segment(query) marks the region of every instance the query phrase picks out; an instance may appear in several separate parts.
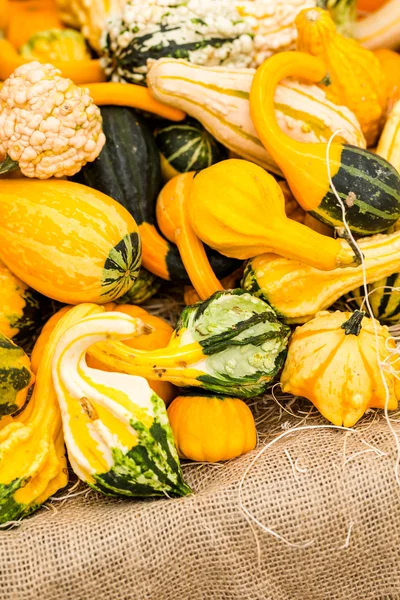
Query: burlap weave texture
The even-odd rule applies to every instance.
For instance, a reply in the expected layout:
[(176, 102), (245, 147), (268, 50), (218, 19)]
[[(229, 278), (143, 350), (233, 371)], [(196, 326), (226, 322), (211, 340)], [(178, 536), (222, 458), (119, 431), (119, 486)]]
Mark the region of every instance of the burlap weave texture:
[(252, 467), (243, 484), (242, 502), (260, 522), (294, 544), (312, 543), (306, 548), (292, 547), (247, 521), (239, 505), (239, 483), (257, 451), (225, 465), (186, 465), (183, 472), (196, 493), (184, 499), (148, 501), (129, 501), (108, 499), (93, 493), (68, 499), (56, 512), (43, 509), (17, 529), (0, 532), (0, 600), (335, 600), (400, 599), (400, 489), (394, 475), (395, 445), (386, 422), (382, 419), (355, 433), (327, 429), (300, 431), (285, 437), (267, 449)]

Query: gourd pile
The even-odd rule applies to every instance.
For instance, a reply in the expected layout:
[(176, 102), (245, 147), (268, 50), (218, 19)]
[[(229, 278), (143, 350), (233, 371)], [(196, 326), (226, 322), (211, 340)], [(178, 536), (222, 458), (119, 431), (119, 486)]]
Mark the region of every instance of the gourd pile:
[[(354, 0), (327, 2), (267, 0), (56, 0), (0, 1), (0, 79), (0, 431), (0, 524), (27, 516), (68, 483), (67, 459), (78, 478), (103, 494), (129, 497), (182, 496), (191, 492), (183, 477), (179, 459), (214, 462), (234, 458), (256, 448), (255, 422), (246, 400), (263, 394), (278, 381), (284, 392), (307, 398), (334, 425), (352, 427), (369, 408), (396, 409), (400, 395), (400, 361), (389, 327), (400, 322), (400, 74), (398, 0), (360, 2), (359, 10), (379, 9), (357, 21)], [(158, 294), (161, 285), (181, 290), (186, 304), (175, 328), (139, 306)]]

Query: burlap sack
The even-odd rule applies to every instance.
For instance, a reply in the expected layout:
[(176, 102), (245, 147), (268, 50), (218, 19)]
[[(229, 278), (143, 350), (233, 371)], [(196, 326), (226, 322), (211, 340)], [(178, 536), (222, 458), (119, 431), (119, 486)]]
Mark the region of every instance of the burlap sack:
[[(54, 502), (14, 530), (0, 532), (0, 600), (330, 600), (400, 599), (400, 487), (396, 482), (394, 468), (396, 453), (394, 439), (385, 421), (371, 413), (354, 433), (328, 429), (315, 429), (296, 432), (269, 446), (252, 466), (242, 484), (242, 504), (263, 525), (285, 538), (286, 542), (248, 522), (240, 506), (239, 487), (245, 471), (255, 458), (257, 451), (225, 465), (186, 465), (183, 472), (196, 493), (183, 499), (148, 501), (127, 501), (107, 499), (92, 492), (81, 494), (65, 501)], [(264, 433), (258, 451), (268, 441), (287, 430), (286, 417), (270, 400), (271, 408), (260, 407), (260, 431)], [(314, 417), (307, 421), (313, 425), (326, 422)], [(291, 425), (302, 423), (299, 418), (289, 420)], [(288, 543), (300, 546), (310, 541), (309, 547), (292, 547)], [(400, 435), (400, 425), (393, 424)]]

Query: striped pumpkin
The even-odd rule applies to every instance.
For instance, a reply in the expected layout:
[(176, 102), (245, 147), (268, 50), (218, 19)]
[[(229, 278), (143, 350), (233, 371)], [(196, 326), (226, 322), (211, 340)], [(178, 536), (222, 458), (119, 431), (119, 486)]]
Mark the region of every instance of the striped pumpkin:
[(183, 173), (191, 171), (199, 171), (227, 158), (227, 152), (225, 148), (219, 144), (211, 134), (197, 121), (191, 118), (187, 118), (184, 122), (178, 123), (169, 123), (162, 127), (156, 130), (155, 135), (156, 143), (160, 152), (162, 173), (165, 181), (167, 181), (179, 173)]
[[(146, 81), (153, 95), (159, 100), (182, 110), (199, 121), (218, 141), (235, 153), (275, 173), (280, 174), (280, 169), (260, 141), (250, 116), (249, 94), (255, 70), (249, 69), (235, 69), (215, 67), (203, 67), (181, 60), (165, 58), (155, 62), (151, 68)], [(327, 100), (324, 92), (316, 86), (285, 80), (278, 86), (276, 96), (276, 113), (279, 124), (283, 131), (296, 140), (303, 142), (327, 142), (334, 131), (343, 130), (336, 140), (364, 148), (365, 140), (357, 120), (351, 111), (345, 107), (336, 105)]]
[[(383, 324), (388, 325), (392, 325), (397, 324), (400, 320), (400, 273), (395, 273), (385, 278), (380, 280), (367, 286), (369, 302), (374, 316)], [(365, 303), (365, 294), (363, 285), (345, 296), (344, 299), (349, 306), (366, 310)]]

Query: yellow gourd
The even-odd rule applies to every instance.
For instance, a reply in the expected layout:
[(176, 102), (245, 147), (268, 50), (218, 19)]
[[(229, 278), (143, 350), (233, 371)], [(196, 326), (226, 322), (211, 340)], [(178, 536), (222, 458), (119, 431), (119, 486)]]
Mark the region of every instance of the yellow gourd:
[(248, 406), (241, 399), (215, 396), (178, 396), (168, 408), (168, 415), (180, 458), (196, 461), (216, 462), (228, 460), (237, 457), (254, 449), (257, 441), (257, 435), (253, 416)]
[(377, 147), (377, 154), (387, 160), (400, 172), (400, 98), (394, 105), (388, 117)]
[(378, 60), (372, 52), (363, 47), (356, 41), (345, 37), (336, 32), (336, 27), (328, 12), (320, 8), (309, 8), (301, 11), (296, 18), (297, 38), (297, 49), (322, 59), (329, 73), (329, 84), (326, 88), (327, 98), (338, 104), (343, 104), (353, 111), (360, 124), (368, 145), (373, 145), (379, 133), (387, 102), (387, 90), (385, 84), (385, 76)]
[(374, 55), (378, 58), (385, 76), (387, 85), (388, 105), (390, 111), (393, 105), (399, 96), (400, 88), (400, 54), (387, 48), (381, 48), (374, 51)]
[[(261, 141), (283, 172), (295, 198), (301, 206), (315, 218), (328, 225), (343, 230), (343, 212), (345, 212), (347, 224), (354, 234), (361, 235), (369, 235), (388, 230), (400, 216), (400, 175), (387, 161), (364, 149), (342, 143), (335, 137), (333, 143), (303, 143), (292, 139), (283, 133), (275, 118), (274, 99), (276, 88), (280, 81), (288, 76), (304, 78), (315, 83), (321, 81), (327, 74), (327, 68), (321, 59), (302, 52), (282, 52), (273, 56), (263, 63), (254, 76), (250, 97), (251, 115)], [(331, 181), (342, 203), (340, 203), (331, 186)]]
[(322, 270), (329, 270), (354, 264), (356, 260), (352, 250), (338, 240), (334, 240), (317, 233), (303, 225), (286, 217), (284, 199), (280, 186), (276, 183), (275, 179), (260, 167), (244, 160), (229, 159), (203, 170), (194, 178), (190, 196), (188, 200), (188, 213), (191, 224), (197, 236), (206, 244), (227, 256), (240, 259), (247, 259), (263, 252), (276, 252), (288, 258), (299, 260)]
[[(360, 419), (368, 408), (387, 408), (392, 411), (397, 408), (400, 396), (399, 369), (398, 356), (394, 339), (390, 336), (388, 328), (376, 322), (377, 342), (373, 321), (365, 316), (365, 312), (343, 313), (338, 311), (334, 313), (321, 312), (310, 322), (296, 329), (291, 339), (287, 358), (281, 378), (282, 392), (305, 397), (311, 401), (326, 419), (338, 426), (351, 427)], [(380, 361), (387, 363), (382, 377), (378, 363), (377, 346)], [(388, 399), (382, 378), (384, 377), (388, 391)]]
[(34, 289), (47, 296), (64, 303), (96, 302), (102, 304), (120, 297), (131, 288), (139, 271), (141, 259), (141, 244), (136, 223), (131, 215), (119, 203), (102, 193), (77, 183), (61, 180), (34, 181), (22, 180), (2, 180), (0, 186), (0, 258), (15, 275)]
[[(252, 258), (247, 265), (242, 283), (243, 288), (268, 302), (282, 319), (288, 323), (303, 323), (314, 317), (316, 313), (329, 307), (343, 295), (361, 286), (364, 280), (364, 272), (362, 266), (348, 269), (336, 269), (328, 272), (316, 269), (298, 261), (286, 259), (270, 252)], [(357, 242), (364, 257), (366, 283), (373, 283), (400, 271), (400, 231), (387, 235), (379, 235), (363, 239)]]
[(183, 263), (193, 286), (201, 299), (205, 300), (215, 292), (224, 289), (215, 275), (211, 267), (202, 242), (195, 234), (188, 218), (188, 209), (187, 205), (193, 182), (193, 171), (178, 175), (166, 183), (158, 197), (156, 207), (156, 214), (157, 222), (162, 234), (170, 241), (177, 245)]
[(0, 504), (0, 524), (22, 517), (36, 509), (59, 489), (65, 486), (69, 480), (62, 433), (61, 416), (53, 385), (51, 366), (55, 349), (60, 338), (67, 329), (88, 315), (103, 312), (103, 308), (93, 305), (82, 304), (73, 308), (58, 322), (45, 347), (40, 365), (36, 375), (36, 381), (32, 397), (24, 410), (14, 418), (6, 417), (8, 424), (0, 430), (0, 496), (3, 500)]
[(58, 16), (54, 0), (9, 0), (8, 5), (9, 14), (7, 32), (7, 39), (18, 51), (22, 45), (28, 41), (31, 36), (41, 31), (49, 29), (63, 29), (63, 24)]

